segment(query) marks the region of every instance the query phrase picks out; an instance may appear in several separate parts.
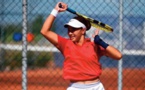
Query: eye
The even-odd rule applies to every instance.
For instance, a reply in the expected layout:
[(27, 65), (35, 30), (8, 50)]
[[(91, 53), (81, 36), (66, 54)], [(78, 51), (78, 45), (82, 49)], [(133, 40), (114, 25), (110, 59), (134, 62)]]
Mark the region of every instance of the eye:
[(81, 29), (83, 28), (74, 28), (69, 26), (68, 29), (69, 32), (73, 32)]
[(73, 32), (76, 31), (72, 29), (68, 29), (68, 32)]

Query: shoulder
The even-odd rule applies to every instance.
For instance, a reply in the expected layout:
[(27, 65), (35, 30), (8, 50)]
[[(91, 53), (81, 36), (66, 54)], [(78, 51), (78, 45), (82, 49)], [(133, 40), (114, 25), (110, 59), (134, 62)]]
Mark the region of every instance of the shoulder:
[(68, 43), (70, 43), (70, 40), (66, 38), (59, 35), (58, 36), (58, 46), (56, 47), (60, 50), (63, 50), (67, 44)]
[(66, 38), (59, 35), (58, 36), (58, 43), (60, 43), (65, 42), (70, 40)]

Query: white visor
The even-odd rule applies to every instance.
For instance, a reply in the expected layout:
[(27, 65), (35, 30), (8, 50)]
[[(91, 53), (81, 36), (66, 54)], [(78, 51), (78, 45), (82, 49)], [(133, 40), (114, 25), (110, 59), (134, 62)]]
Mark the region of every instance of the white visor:
[(86, 26), (82, 23), (76, 19), (71, 19), (69, 22), (64, 25), (64, 27), (66, 27), (70, 26), (76, 28), (86, 28)]

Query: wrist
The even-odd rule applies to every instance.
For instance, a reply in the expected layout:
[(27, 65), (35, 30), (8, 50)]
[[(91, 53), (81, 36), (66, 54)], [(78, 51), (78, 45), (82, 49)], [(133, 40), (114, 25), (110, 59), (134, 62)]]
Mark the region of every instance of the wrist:
[(54, 15), (52, 16), (57, 17), (58, 13), (59, 13), (58, 10), (54, 9), (51, 11), (51, 15)]
[(110, 44), (108, 44), (101, 39), (97, 34), (94, 39), (94, 43), (99, 45), (106, 49), (109, 45)]

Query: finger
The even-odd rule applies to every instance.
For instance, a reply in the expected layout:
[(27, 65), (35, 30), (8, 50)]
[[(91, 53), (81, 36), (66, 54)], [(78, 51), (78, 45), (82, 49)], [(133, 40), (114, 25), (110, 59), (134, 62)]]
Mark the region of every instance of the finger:
[(96, 29), (95, 34), (96, 35), (100, 34), (99, 33), (99, 29)]
[(65, 11), (67, 8), (67, 4), (63, 3), (64, 2), (59, 2), (57, 6), (58, 6), (60, 12), (63, 11)]
[(93, 34), (92, 37), (93, 38), (96, 36)]
[(63, 9), (67, 8), (67, 4), (66, 4), (62, 2), (58, 3), (59, 8)]

